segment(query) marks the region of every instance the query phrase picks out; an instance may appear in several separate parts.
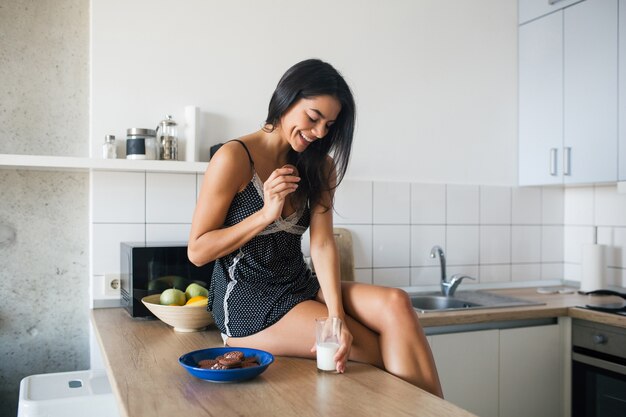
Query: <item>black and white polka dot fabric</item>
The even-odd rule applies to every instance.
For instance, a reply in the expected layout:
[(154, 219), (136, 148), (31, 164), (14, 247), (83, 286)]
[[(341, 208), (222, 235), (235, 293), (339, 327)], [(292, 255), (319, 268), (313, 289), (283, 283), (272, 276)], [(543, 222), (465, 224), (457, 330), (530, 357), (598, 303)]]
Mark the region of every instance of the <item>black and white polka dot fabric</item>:
[[(275, 323), (300, 302), (314, 298), (320, 288), (318, 281), (305, 262), (301, 248), (302, 235), (309, 226), (311, 210), (307, 207), (286, 218), (282, 218), (269, 225), (265, 230), (235, 251), (217, 260), (215, 264), (210, 291), (208, 308), (212, 311), (216, 324), (222, 333), (228, 336), (241, 337), (256, 333)], [(255, 172), (252, 179), (244, 190), (235, 195), (227, 214), (224, 225), (228, 227), (240, 222), (263, 207), (263, 184)]]

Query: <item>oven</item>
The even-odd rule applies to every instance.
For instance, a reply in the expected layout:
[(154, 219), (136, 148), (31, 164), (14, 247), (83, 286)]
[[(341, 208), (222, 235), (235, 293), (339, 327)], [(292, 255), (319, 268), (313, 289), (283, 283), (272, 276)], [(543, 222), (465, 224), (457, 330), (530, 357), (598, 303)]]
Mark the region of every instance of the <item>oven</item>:
[(575, 319), (572, 323), (572, 417), (626, 417), (626, 328), (622, 328)]

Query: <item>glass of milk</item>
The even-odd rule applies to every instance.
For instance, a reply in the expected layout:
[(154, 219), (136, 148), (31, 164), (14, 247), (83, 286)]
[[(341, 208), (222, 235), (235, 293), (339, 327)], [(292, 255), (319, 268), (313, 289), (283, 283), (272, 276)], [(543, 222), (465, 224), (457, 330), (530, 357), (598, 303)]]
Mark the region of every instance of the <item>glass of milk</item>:
[(340, 345), (340, 338), (342, 322), (340, 318), (334, 317), (316, 318), (316, 339), (317, 361), (317, 369), (326, 372), (336, 372), (336, 364), (334, 357)]

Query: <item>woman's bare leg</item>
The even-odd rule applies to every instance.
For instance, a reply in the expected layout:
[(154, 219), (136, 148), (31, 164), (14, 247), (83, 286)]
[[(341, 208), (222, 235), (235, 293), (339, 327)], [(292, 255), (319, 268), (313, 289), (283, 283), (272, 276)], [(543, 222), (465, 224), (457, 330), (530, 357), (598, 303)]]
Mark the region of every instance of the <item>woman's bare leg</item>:
[[(244, 337), (228, 337), (228, 345), (256, 348), (271, 352), (276, 355), (315, 358), (315, 353), (310, 352), (315, 343), (315, 318), (327, 316), (328, 310), (322, 302), (310, 300), (299, 303), (275, 324), (257, 333)], [(372, 364), (383, 369), (383, 362), (379, 348), (379, 336), (374, 332), (356, 321), (352, 317), (346, 316), (346, 324), (353, 337), (353, 342), (349, 357), (350, 360)]]
[[(346, 323), (353, 337), (353, 342), (349, 357), (350, 360), (372, 364), (438, 396), (442, 397), (441, 387), (430, 348), (406, 292), (398, 289), (355, 283), (343, 282), (342, 287), (342, 295), (346, 318)], [(306, 301), (297, 305), (275, 324), (253, 335), (238, 338), (234, 337), (228, 339), (229, 346), (243, 346), (266, 350), (278, 355), (314, 358), (315, 356), (310, 350), (315, 343), (315, 318), (327, 315), (327, 309), (323, 302), (323, 296), (320, 291), (319, 301)]]
[(407, 293), (400, 289), (377, 286), (351, 282), (342, 282), (342, 298), (346, 313), (361, 324), (379, 334), (380, 348), (385, 369), (391, 373), (438, 396), (443, 396), (439, 379), (432, 353), (417, 316), (411, 304)]

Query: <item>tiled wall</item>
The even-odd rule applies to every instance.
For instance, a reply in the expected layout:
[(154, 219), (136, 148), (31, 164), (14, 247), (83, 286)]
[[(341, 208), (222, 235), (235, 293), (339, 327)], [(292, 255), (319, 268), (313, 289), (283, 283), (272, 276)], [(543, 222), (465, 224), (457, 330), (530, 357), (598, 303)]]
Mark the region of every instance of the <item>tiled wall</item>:
[(428, 256), (433, 245), (439, 245), (447, 252), (448, 274), (463, 273), (477, 278), (476, 283), (486, 284), (524, 281), (561, 280), (563, 275), (563, 188), (531, 188), (355, 181), (345, 180), (337, 191), (335, 224), (352, 230), (355, 254), (356, 277), (359, 281), (391, 286), (414, 287), (437, 285), (440, 278), (439, 261)]
[(198, 187), (202, 180), (203, 175), (189, 174), (94, 171), (92, 175), (92, 257), (93, 275), (98, 276), (120, 272), (120, 242), (171, 242), (188, 240), (193, 212), (195, 207)]
[(597, 243), (607, 245), (606, 258), (607, 267), (606, 281), (608, 285), (626, 287), (626, 194), (617, 194), (615, 186), (599, 186), (576, 188), (566, 188), (564, 198), (565, 203), (564, 222), (564, 276), (566, 280), (580, 281), (581, 273), (581, 260), (582, 256), (581, 245), (593, 242), (597, 227)]
[[(593, 241), (594, 226), (598, 225), (598, 240), (612, 246), (609, 259), (610, 283), (618, 286), (624, 279), (626, 232), (626, 195), (617, 194), (614, 187), (563, 188), (559, 187), (512, 187), (380, 182), (345, 180), (337, 190), (335, 224), (350, 230), (353, 237), (357, 281), (397, 287), (424, 287), (437, 285), (440, 278), (439, 260), (428, 257), (433, 245), (439, 245), (447, 252), (448, 274), (461, 273), (475, 277), (477, 281), (466, 281), (463, 285), (480, 284), (484, 286), (568, 280), (580, 280), (581, 244)], [(119, 241), (187, 241), (198, 190), (204, 176), (193, 174), (123, 172), (94, 172), (92, 176), (93, 210), (93, 275), (119, 272)], [(307, 231), (302, 242), (305, 255), (309, 252)]]

